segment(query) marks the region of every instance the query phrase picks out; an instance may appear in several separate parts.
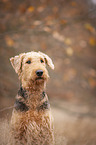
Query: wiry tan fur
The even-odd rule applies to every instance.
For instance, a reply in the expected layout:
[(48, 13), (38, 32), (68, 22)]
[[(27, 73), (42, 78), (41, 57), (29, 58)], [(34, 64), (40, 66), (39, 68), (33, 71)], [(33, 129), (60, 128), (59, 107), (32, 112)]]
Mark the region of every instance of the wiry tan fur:
[[(47, 94), (46, 97), (42, 100), (40, 100), (41, 95), (44, 90), (46, 86), (46, 83), (49, 77), (48, 72), (46, 68), (46, 64), (48, 64), (53, 70), (54, 68), (54, 66), (51, 59), (45, 54), (41, 52), (35, 52), (31, 51), (33, 52), (23, 53), (10, 59), (12, 65), (18, 75), (23, 88), (24, 89), (27, 91), (28, 98), (25, 100), (23, 100), (25, 104), (29, 106), (29, 110), (25, 112), (14, 109), (12, 114), (11, 123), (11, 132), (12, 136), (11, 137), (10, 144), (15, 145), (22, 145), (20, 144), (29, 145), (51, 145), (54, 143), (53, 126), (53, 121), (50, 108), (45, 110), (42, 110), (42, 109), (38, 111), (37, 108), (46, 100), (48, 100)], [(38, 70), (43, 70), (43, 79), (38, 80), (36, 74), (37, 69)], [(29, 64), (25, 63), (29, 60), (31, 61), (31, 64)], [(40, 62), (41, 58), (43, 61), (43, 63)], [(17, 96), (18, 99), (21, 96)]]

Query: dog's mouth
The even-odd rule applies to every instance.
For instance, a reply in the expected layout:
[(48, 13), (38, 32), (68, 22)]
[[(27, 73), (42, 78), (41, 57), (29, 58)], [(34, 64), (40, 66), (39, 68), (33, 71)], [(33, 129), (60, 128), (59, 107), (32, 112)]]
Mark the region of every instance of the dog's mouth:
[(38, 77), (34, 80), (44, 80), (44, 78), (42, 77)]

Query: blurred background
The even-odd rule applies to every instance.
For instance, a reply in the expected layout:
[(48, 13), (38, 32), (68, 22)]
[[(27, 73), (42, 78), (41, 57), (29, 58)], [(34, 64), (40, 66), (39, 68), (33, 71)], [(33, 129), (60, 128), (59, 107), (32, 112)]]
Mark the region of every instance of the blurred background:
[(0, 118), (6, 118), (10, 120), (12, 109), (6, 108), (13, 106), (15, 99), (19, 86), (18, 76), (13, 69), (10, 63), (9, 58), (23, 52), (34, 51), (41, 51), (45, 53), (51, 57), (54, 63), (55, 67), (54, 71), (48, 68), (50, 75), (50, 79), (47, 85), (46, 91), (49, 97), (54, 118), (55, 130), (55, 135), (56, 145), (96, 145), (96, 0), (39, 0), (41, 1), (33, 0), (0, 0)]

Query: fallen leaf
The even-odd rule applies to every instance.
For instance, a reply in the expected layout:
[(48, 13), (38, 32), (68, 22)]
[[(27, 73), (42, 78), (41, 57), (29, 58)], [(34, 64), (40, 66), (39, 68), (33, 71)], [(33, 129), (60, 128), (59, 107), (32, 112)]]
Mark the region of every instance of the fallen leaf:
[(28, 12), (32, 12), (36, 9), (32, 6), (31, 6), (30, 7), (29, 6), (27, 10)]
[(63, 19), (61, 21), (60, 19), (60, 24), (65, 25), (67, 24), (67, 20)]
[(96, 38), (92, 37), (89, 39), (89, 44), (92, 46), (96, 46)]
[(50, 21), (54, 19), (55, 18), (51, 15), (50, 15), (46, 17), (45, 16), (45, 21)]
[(74, 1), (72, 1), (71, 4), (73, 6), (77, 6), (77, 3)]
[(69, 56), (72, 56), (74, 52), (72, 48), (70, 47), (69, 46), (66, 50), (66, 54)]
[(37, 8), (38, 13), (39, 12), (43, 12), (45, 8), (45, 6), (40, 6), (38, 7)]
[(41, 25), (42, 22), (38, 20), (37, 20), (32, 23), (36, 26)]
[(14, 46), (14, 40), (10, 39), (12, 38), (8, 36), (5, 37), (6, 44), (10, 47)]
[(22, 13), (25, 13), (26, 9), (26, 7), (25, 2), (23, 5), (22, 3), (19, 7), (19, 11)]
[(62, 42), (64, 42), (65, 39), (64, 36), (63, 36), (56, 31), (53, 32), (53, 37), (58, 40)]
[(54, 25), (54, 22), (52, 21), (48, 21), (47, 20), (46, 25), (50, 26)]
[(95, 29), (91, 24), (87, 23), (85, 24), (85, 28), (89, 31), (93, 33), (94, 31), (95, 33)]
[(72, 40), (70, 38), (66, 38), (64, 41), (65, 44), (70, 45), (72, 44)]
[(49, 27), (45, 27), (42, 29), (46, 32), (51, 32), (51, 29)]
[(95, 88), (96, 86), (96, 80), (92, 78), (89, 78), (88, 81), (91, 88)]
[(45, 18), (46, 24), (47, 25), (51, 25), (49, 26), (54, 25), (54, 17), (52, 16), (48, 16)]
[(46, 21), (45, 25), (49, 25), (50, 26), (54, 25), (55, 20), (54, 22), (54, 16), (52, 15), (48, 15), (50, 16), (45, 17), (44, 21)]

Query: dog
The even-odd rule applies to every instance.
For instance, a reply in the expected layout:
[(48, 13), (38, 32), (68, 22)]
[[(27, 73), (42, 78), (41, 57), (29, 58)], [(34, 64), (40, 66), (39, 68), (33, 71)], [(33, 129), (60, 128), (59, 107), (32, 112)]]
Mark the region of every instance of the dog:
[(48, 72), (46, 68), (46, 64), (52, 69), (54, 69), (54, 65), (51, 58), (47, 55), (41, 52), (37, 52), (31, 51), (32, 52), (22, 53), (14, 57), (11, 57), (10, 60), (12, 65), (19, 77), (20, 83), (20, 88), (16, 97), (16, 99), (13, 110), (11, 120), (11, 137), (10, 141), (12, 145), (53, 145), (54, 143), (54, 131), (53, 118), (51, 112), (50, 105), (47, 94), (45, 93), (46, 83), (48, 80), (49, 76)]

